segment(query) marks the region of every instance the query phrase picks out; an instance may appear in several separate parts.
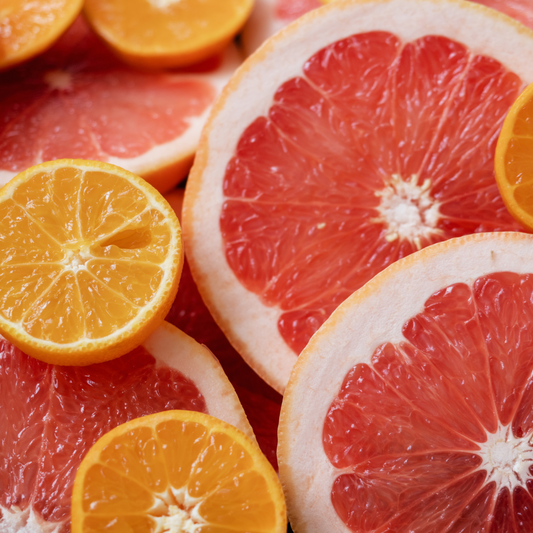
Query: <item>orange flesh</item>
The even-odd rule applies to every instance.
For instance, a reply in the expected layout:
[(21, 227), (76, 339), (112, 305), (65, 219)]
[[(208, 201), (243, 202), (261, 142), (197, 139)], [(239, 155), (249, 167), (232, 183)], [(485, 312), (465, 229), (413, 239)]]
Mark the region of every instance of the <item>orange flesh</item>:
[[(332, 489), (332, 503), (341, 518), (353, 532), (372, 531), (503, 531), (510, 532), (533, 531), (533, 467), (511, 473), (516, 486), (510, 488), (487, 478), (493, 473), (482, 465), (481, 449), (490, 435), (506, 427), (514, 439), (523, 439), (527, 454), (533, 453), (533, 445), (529, 443), (533, 429), (533, 361), (531, 357), (533, 310), (533, 276), (502, 272), (478, 278), (471, 287), (462, 283), (443, 288), (427, 300), (423, 311), (403, 324), (405, 341), (399, 345), (383, 344), (374, 353), (370, 364), (358, 364), (348, 374), (327, 415), (323, 428), (324, 449), (333, 466), (346, 471), (335, 479)], [(369, 507), (368, 501), (378, 502)]]
[(0, 284), (2, 288), (1, 315), (36, 338), (62, 344), (105, 337), (125, 326), (136, 316), (140, 309), (152, 301), (163, 279), (163, 263), (166, 259), (172, 232), (162, 213), (150, 205), (144, 193), (129, 183), (126, 179), (103, 172), (66, 167), (57, 169), (52, 176), (45, 172), (37, 173), (17, 188), (11, 197), (0, 203), (0, 254), (4, 259), (0, 271)]
[[(2, 461), (1, 476), (0, 506), (6, 509), (17, 507), (23, 510), (31, 506), (38, 516), (49, 522), (58, 523), (60, 533), (70, 531), (70, 500), (75, 474), (82, 459), (97, 439), (116, 426), (138, 417), (166, 410), (181, 409), (207, 412), (204, 398), (194, 384), (179, 372), (156, 361), (144, 348), (140, 347), (124, 356), (109, 362), (83, 367), (72, 367), (48, 365), (29, 357), (6, 341), (0, 341), (0, 446)], [(0, 530), (2, 526), (2, 512), (0, 507)]]
[(140, 156), (154, 147), (179, 137), (188, 129), (190, 119), (201, 115), (214, 100), (217, 91), (209, 83), (196, 79), (186, 79), (166, 74), (147, 74), (128, 68), (113, 56), (79, 18), (76, 23), (49, 52), (27, 64), (0, 75), (1, 96), (0, 101), (0, 169), (18, 172), (43, 161), (65, 158), (75, 158), (109, 161), (111, 157), (126, 159)]
[[(471, 233), (522, 229), (506, 211), (495, 183), (493, 170), (495, 143), (505, 114), (518, 94), (523, 83), (494, 59), (472, 53), (463, 45), (440, 36), (428, 36), (407, 44), (388, 32), (372, 32), (343, 39), (314, 54), (303, 66), (302, 76), (285, 82), (277, 91), (267, 117), (259, 117), (244, 131), (224, 176), (225, 201), (220, 220), (227, 261), (241, 283), (268, 305), (282, 308), (278, 328), (286, 343), (298, 354), (313, 333), (346, 297), (392, 262), (432, 243)], [(391, 212), (402, 222), (402, 208), (417, 218), (413, 237), (396, 231), (388, 218)], [(388, 197), (390, 210), (386, 217), (380, 210)]]

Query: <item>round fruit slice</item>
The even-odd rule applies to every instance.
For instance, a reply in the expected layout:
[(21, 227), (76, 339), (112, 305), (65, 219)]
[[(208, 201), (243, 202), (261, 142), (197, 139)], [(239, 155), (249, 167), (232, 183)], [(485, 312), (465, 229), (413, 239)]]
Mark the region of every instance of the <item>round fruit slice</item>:
[[(266, 457), (277, 471), (277, 431), (282, 397), (261, 379), (245, 362), (229, 342), (210, 314), (201, 297), (192, 276), (186, 256), (177, 295), (166, 319), (202, 344), (206, 346), (214, 353), (234, 387), (256, 436), (258, 443)], [(183, 200), (183, 189), (178, 189), (164, 196), (180, 218)]]
[(476, 3), (495, 9), (512, 17), (533, 29), (533, 3), (528, 0), (469, 0)]
[(521, 229), (505, 209), (494, 179), (494, 147), (503, 118), (524, 84), (533, 80), (533, 33), (504, 15), (478, 5), (457, 1), (373, 0), (335, 2), (302, 16), (249, 58), (223, 92), (207, 123), (186, 191), (184, 210), (184, 234), (190, 266), (204, 300), (234, 346), (266, 381), (282, 392), (297, 356), (320, 325), (344, 299), (392, 262), (432, 243), (470, 233)]
[(246, 55), (250, 55), (253, 52), (270, 37), (288, 24), (310, 11), (322, 5), (321, 0), (255, 0), (254, 8), (250, 17), (244, 28), (241, 36), (243, 45)]
[(285, 533), (287, 524), (284, 497), (277, 475), (255, 442), (234, 427), (209, 415), (197, 412), (173, 410), (142, 417), (117, 427), (98, 440), (82, 461), (74, 484), (72, 502), (72, 533), (84, 533), (109, 530), (139, 531), (188, 531)]
[(84, 0), (84, 13), (94, 29), (123, 60), (133, 65), (146, 68), (160, 68), (179, 67), (193, 64), (223, 51), (243, 26), (251, 11), (253, 4), (252, 0), (175, 0)]
[(67, 29), (72, 23), (80, 12), (83, 4), (83, 0), (34, 0), (30, 3), (19, 0), (3, 0), (0, 9), (0, 71), (27, 60), (42, 52), (51, 46)]
[(161, 195), (141, 178), (127, 171), (106, 163), (78, 160), (59, 160), (35, 166), (20, 174), (0, 190), (0, 333), (29, 354), (52, 364), (84, 365), (108, 360), (128, 352), (147, 338), (163, 320), (176, 294), (183, 262), (180, 226), (176, 215)]
[(44, 161), (65, 158), (95, 159), (112, 163), (140, 175), (161, 191), (168, 191), (186, 175), (192, 162), (201, 130), (213, 101), (241, 61), (238, 51), (232, 44), (222, 57), (216, 57), (188, 70), (162, 74), (148, 74), (131, 69), (115, 58), (80, 18), (49, 52), (26, 64), (0, 75), (0, 186), (26, 168)]
[(504, 122), (498, 141), (495, 160), (496, 181), (505, 204), (514, 218), (533, 231), (533, 196), (532, 192), (533, 176), (533, 128), (531, 124), (533, 117), (533, 84), (528, 86), (512, 106)]
[(342, 304), (311, 340), (296, 364), (283, 401), (279, 438), (280, 473), (286, 494), (291, 522), (299, 533), (331, 531), (347, 532), (390, 531), (474, 532), (491, 531), (522, 532), (533, 530), (533, 361), (531, 357), (533, 310), (533, 236), (517, 233), (471, 235), (434, 245), (387, 268)]
[(139, 347), (116, 360), (84, 367), (51, 366), (29, 357), (5, 340), (0, 341), (0, 446), (2, 461), (0, 468), (2, 487), (0, 494), (0, 531), (51, 531), (58, 533), (70, 532), (70, 511), (72, 487), (79, 464), (92, 445), (103, 435), (115, 427), (135, 418), (170, 409), (183, 409), (207, 413), (237, 427), (253, 439), (253, 434), (235, 393), (218, 362), (208, 350), (170, 324), (164, 323)]

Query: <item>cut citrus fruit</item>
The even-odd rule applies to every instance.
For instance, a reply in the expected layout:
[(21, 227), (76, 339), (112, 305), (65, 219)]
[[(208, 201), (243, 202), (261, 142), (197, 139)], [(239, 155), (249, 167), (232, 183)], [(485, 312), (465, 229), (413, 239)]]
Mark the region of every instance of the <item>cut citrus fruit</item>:
[(108, 360), (128, 352), (147, 338), (163, 320), (176, 294), (183, 261), (180, 226), (176, 215), (161, 195), (140, 177), (107, 163), (78, 160), (59, 160), (35, 166), (20, 174), (0, 190), (0, 332), (26, 353), (52, 364), (82, 365)]
[(253, 11), (242, 32), (242, 42), (246, 55), (249, 55), (257, 49), (264, 41), (291, 22), (308, 12), (322, 5), (321, 0), (255, 0)]
[(504, 122), (497, 144), (495, 160), (496, 181), (505, 204), (513, 217), (533, 232), (533, 196), (532, 192), (533, 178), (533, 128), (531, 124), (533, 120), (533, 84), (528, 86), (512, 106)]
[[(258, 443), (266, 457), (277, 471), (277, 431), (282, 397), (263, 381), (246, 363), (232, 346), (216, 323), (202, 300), (191, 274), (186, 257), (185, 258), (178, 293), (166, 320), (173, 324), (211, 350), (216, 356), (235, 389), (254, 432)], [(164, 196), (180, 218), (183, 199), (183, 189), (178, 189)]]
[(211, 414), (237, 427), (253, 439), (253, 434), (233, 389), (218, 362), (208, 350), (170, 324), (164, 323), (139, 347), (116, 360), (84, 367), (51, 366), (29, 357), (6, 341), (0, 341), (0, 446), (2, 461), (0, 468), (0, 531), (45, 531), (59, 533), (70, 531), (70, 511), (72, 487), (79, 464), (93, 443), (111, 429), (134, 418), (170, 409), (187, 409)]
[(112, 163), (140, 175), (161, 191), (168, 191), (185, 176), (192, 162), (201, 130), (213, 101), (241, 61), (236, 46), (230, 46), (221, 58), (216, 57), (193, 69), (165, 74), (146, 74), (127, 67), (112, 55), (80, 18), (50, 51), (32, 61), (0, 75), (0, 186), (26, 168), (44, 161), (65, 158), (95, 159)]
[(469, 233), (521, 229), (505, 209), (494, 179), (494, 148), (502, 120), (524, 84), (533, 79), (533, 33), (512, 19), (482, 6), (457, 1), (369, 0), (333, 2), (303, 16), (271, 39), (246, 61), (223, 91), (205, 128), (186, 190), (184, 206), (184, 239), (191, 268), (201, 294), (219, 325), (250, 365), (272, 386), (282, 392), (296, 358), (314, 332), (344, 299), (392, 262), (430, 244)]
[(74, 485), (72, 501), (72, 532), (131, 531), (157, 532), (161, 531), (230, 533), (235, 531), (246, 532), (285, 533), (287, 524), (284, 498), (277, 475), (256, 444), (243, 433), (232, 426), (211, 416), (197, 412), (173, 410), (142, 417), (117, 427), (99, 439), (86, 455), (79, 468)]
[(512, 17), (529, 27), (533, 29), (533, 3), (529, 0), (469, 0), (476, 3), (495, 9)]
[(397, 531), (422, 532), (533, 532), (533, 408), (533, 360), (531, 356), (533, 312), (533, 236), (519, 233), (496, 233), (467, 236), (439, 243), (390, 266), (346, 300), (314, 336), (295, 365), (283, 402), (279, 436), (279, 464), (291, 522), (299, 533), (334, 531), (351, 533)]
[(51, 46), (70, 26), (81, 11), (83, 0), (35, 0), (31, 2), (24, 2), (20, 0), (3, 0), (0, 6), (0, 70), (13, 66), (39, 54)]
[(178, 67), (190, 65), (223, 51), (243, 26), (253, 6), (253, 0), (174, 0), (84, 0), (84, 13), (94, 29), (119, 57), (130, 64), (146, 68), (161, 68)]

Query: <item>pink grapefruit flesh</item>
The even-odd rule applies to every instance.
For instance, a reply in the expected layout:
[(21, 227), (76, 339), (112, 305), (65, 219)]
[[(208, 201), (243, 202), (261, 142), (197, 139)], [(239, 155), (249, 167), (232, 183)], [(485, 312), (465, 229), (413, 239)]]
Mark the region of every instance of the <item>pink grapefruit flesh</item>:
[[(533, 310), (533, 276), (507, 272), (498, 272), (476, 279), (473, 284), (459, 283), (443, 288), (426, 301), (423, 311), (403, 324), (404, 343), (385, 343), (375, 350), (371, 364), (358, 364), (348, 374), (326, 417), (323, 433), (324, 451), (333, 465), (347, 472), (336, 478), (331, 495), (333, 505), (340, 517), (352, 531), (421, 531), (428, 527), (433, 531), (533, 531), (533, 447), (529, 442), (533, 427), (533, 361), (531, 357)], [(503, 460), (505, 465), (488, 467), (490, 454)], [(367, 505), (377, 497), (380, 505)]]
[(519, 78), (492, 58), (471, 52), (466, 46), (445, 37), (427, 36), (408, 43), (387, 32), (368, 32), (337, 41), (310, 57), (302, 69), (302, 75), (287, 81), (278, 88), (268, 113), (252, 122), (242, 134), (224, 177), (225, 202), (219, 219), (227, 261), (240, 283), (269, 306), (279, 306), (282, 312), (277, 325), (284, 341), (298, 354), (325, 319), (349, 295), (391, 263), (435, 242), (471, 233), (521, 229), (506, 211), (493, 178), (493, 155), (503, 117), (523, 86)]

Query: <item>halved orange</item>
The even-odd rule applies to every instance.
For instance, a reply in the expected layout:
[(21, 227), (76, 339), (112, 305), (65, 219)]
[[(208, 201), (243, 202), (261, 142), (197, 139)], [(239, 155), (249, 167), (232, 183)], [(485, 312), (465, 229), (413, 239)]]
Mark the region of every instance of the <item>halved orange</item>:
[(28, 2), (17, 0), (2, 0), (0, 7), (0, 70), (7, 68), (31, 58), (47, 49), (61, 36), (74, 20), (82, 8), (83, 0), (35, 0)]
[(94, 29), (115, 52), (121, 58), (128, 63), (145, 68), (165, 68), (186, 66), (200, 61), (220, 52), (228, 45), (244, 24), (249, 15), (253, 5), (253, 0), (164, 0), (85, 0), (84, 13)]
[(172, 410), (136, 419), (111, 430), (95, 443), (82, 462), (75, 478), (72, 501), (72, 533), (133, 531), (146, 532), (180, 531), (214, 533), (250, 532), (281, 533), (286, 531), (286, 512), (282, 489), (275, 472), (256, 444), (243, 433), (227, 423), (200, 412)]
[(530, 84), (521, 94), (511, 108), (504, 122), (498, 141), (495, 158), (495, 165), (496, 181), (505, 204), (513, 217), (533, 232), (533, 92), (533, 84)]
[(176, 294), (183, 261), (180, 227), (176, 215), (161, 195), (140, 177), (110, 164), (80, 160), (57, 160), (32, 167), (16, 177), (0, 190), (0, 332), (15, 345), (37, 358), (52, 364), (83, 365), (108, 360), (128, 352), (143, 341), (163, 320)]

